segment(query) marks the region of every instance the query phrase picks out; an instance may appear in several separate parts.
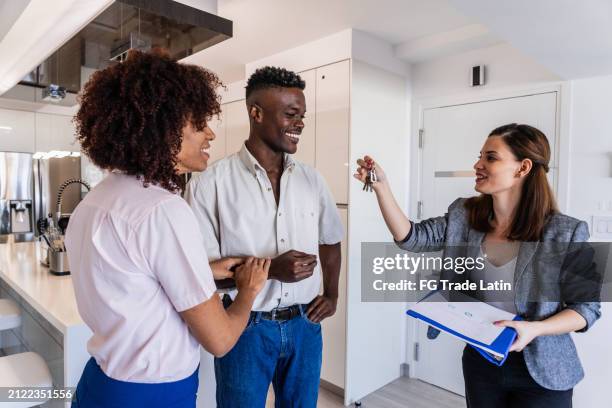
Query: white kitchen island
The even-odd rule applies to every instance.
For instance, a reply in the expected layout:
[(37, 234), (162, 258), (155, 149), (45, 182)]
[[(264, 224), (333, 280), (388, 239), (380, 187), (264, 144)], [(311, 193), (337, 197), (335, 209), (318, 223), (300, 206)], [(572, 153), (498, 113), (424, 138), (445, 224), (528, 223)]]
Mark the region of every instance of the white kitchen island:
[[(0, 347), (22, 351), (30, 350), (39, 353), (46, 361), (50, 369), (55, 387), (76, 387), (86, 362), (90, 357), (86, 349), (87, 340), (91, 337), (91, 332), (78, 313), (71, 277), (52, 275), (47, 268), (40, 264), (41, 250), (38, 242), (14, 243), (10, 239), (8, 243), (0, 245), (0, 297), (12, 299), (18, 303), (22, 311), (22, 326), (7, 333), (2, 333)], [(44, 407), (62, 407), (61, 401), (49, 401)]]

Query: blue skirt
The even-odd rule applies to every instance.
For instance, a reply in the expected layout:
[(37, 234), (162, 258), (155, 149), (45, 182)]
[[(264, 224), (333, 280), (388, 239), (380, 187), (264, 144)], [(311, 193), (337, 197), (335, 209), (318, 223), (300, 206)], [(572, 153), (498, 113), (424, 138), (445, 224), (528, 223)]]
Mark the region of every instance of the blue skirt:
[(100, 368), (93, 357), (87, 363), (76, 390), (72, 404), (72, 408), (189, 408), (195, 408), (198, 385), (198, 369), (190, 376), (182, 380), (174, 382), (153, 384), (143, 383), (134, 383), (115, 380), (107, 376)]

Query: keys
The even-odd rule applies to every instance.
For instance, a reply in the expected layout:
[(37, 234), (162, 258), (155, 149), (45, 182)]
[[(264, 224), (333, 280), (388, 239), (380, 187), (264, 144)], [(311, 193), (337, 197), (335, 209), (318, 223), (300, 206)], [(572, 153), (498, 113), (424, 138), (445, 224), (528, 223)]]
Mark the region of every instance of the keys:
[(363, 191), (367, 191), (372, 192), (373, 190), (373, 185), (376, 181), (377, 183), (377, 178), (376, 174), (375, 167), (373, 160), (367, 158), (366, 163), (367, 173), (366, 178), (363, 189)]

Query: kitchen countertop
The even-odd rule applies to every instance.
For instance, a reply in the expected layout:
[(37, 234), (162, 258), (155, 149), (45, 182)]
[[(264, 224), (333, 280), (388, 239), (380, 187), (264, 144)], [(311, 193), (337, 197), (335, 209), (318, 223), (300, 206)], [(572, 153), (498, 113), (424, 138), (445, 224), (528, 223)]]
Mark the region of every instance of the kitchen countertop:
[(64, 335), (73, 327), (85, 325), (78, 312), (71, 276), (56, 276), (51, 274), (48, 268), (40, 264), (41, 251), (39, 242), (15, 243), (9, 240), (6, 244), (0, 244), (0, 278), (5, 282), (37, 311)]

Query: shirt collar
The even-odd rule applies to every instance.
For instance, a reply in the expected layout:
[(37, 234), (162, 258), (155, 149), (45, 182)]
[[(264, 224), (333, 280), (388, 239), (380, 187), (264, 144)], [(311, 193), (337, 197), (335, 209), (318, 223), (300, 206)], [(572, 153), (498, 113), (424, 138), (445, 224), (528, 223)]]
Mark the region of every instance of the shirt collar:
[[(256, 175), (258, 170), (265, 172), (265, 169), (261, 166), (257, 160), (248, 150), (244, 142), (239, 153), (239, 158), (247, 168), (252, 174)], [(283, 164), (284, 170), (292, 170), (295, 165), (295, 161), (292, 156), (292, 155), (284, 153)]]

